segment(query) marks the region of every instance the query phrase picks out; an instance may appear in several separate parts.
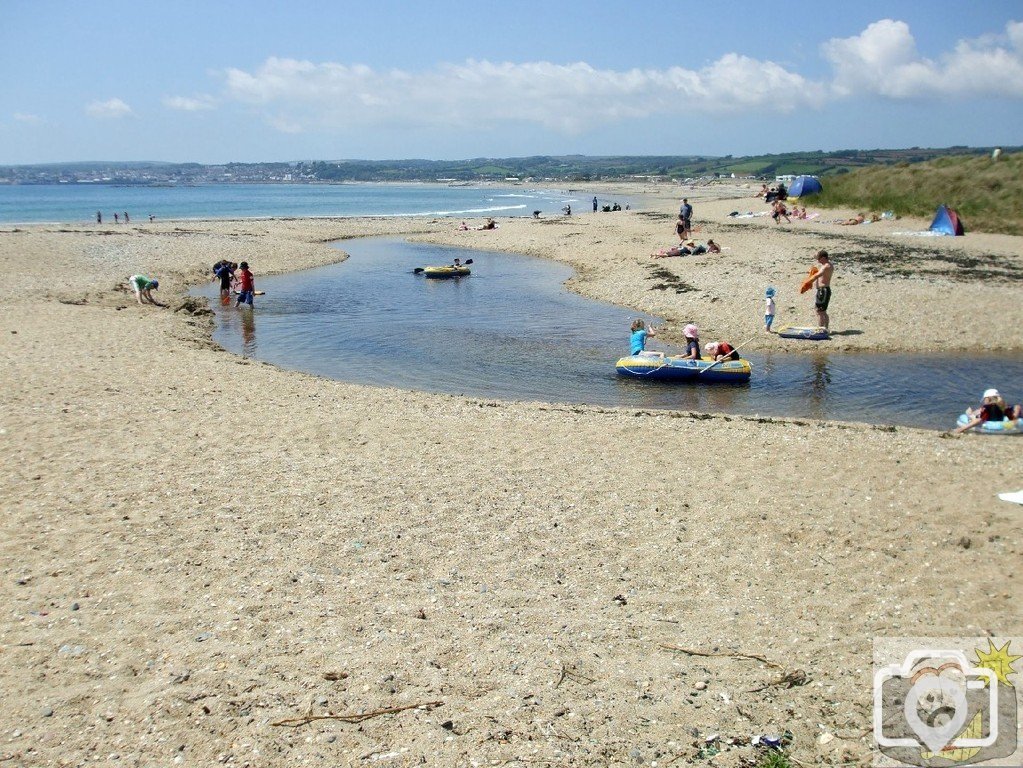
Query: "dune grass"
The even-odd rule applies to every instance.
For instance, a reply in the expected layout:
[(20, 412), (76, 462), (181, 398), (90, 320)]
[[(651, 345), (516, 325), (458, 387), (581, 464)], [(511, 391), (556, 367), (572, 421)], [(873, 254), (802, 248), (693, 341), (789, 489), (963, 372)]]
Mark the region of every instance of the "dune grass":
[(1023, 152), (1002, 155), (996, 162), (989, 156), (952, 156), (919, 163), (872, 167), (823, 178), (824, 192), (815, 199), (815, 204), (824, 207), (852, 208), (868, 214), (891, 210), (900, 215), (931, 217), (939, 204), (944, 203), (958, 212), (967, 231), (1023, 235)]

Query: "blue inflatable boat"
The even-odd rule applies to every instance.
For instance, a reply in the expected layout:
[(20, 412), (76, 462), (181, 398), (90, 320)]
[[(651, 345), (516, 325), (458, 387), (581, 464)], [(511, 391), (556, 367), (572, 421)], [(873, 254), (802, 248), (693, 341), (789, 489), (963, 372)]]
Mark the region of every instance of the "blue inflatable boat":
[(652, 354), (642, 354), (620, 358), (616, 364), (616, 370), (619, 375), (655, 381), (688, 382), (693, 383), (737, 383), (748, 382), (752, 371), (751, 365), (744, 359), (724, 361), (717, 363), (709, 359), (684, 359), (679, 356), (664, 356)]

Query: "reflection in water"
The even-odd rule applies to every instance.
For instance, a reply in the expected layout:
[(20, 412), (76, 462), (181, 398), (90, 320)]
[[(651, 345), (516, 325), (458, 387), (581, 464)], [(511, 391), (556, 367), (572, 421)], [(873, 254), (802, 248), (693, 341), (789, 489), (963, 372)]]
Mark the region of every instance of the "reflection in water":
[(255, 312), (251, 307), (246, 309), (240, 309), (241, 315), (242, 331), (242, 353), (244, 357), (256, 357)]
[(243, 309), (231, 306), (230, 296), (225, 304), (221, 299), (221, 308), (217, 313), (219, 321), (219, 329), (217, 337), (222, 344), (248, 358), (257, 358), (256, 330), (255, 325), (255, 311), (247, 307)]
[(831, 378), (828, 366), (828, 359), (827, 355), (813, 354), (811, 358), (812, 379), (810, 383), (809, 397), (811, 408), (809, 415), (815, 418), (825, 418), (828, 388), (831, 382)]

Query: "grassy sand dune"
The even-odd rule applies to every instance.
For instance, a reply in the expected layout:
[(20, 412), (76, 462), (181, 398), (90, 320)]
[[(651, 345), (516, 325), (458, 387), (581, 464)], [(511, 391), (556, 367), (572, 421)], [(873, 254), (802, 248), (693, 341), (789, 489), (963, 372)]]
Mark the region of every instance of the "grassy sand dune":
[(966, 156), (948, 157), (920, 163), (866, 168), (848, 174), (825, 177), (824, 193), (814, 200), (815, 204), (828, 207), (853, 208), (867, 213), (891, 210), (898, 214), (923, 217), (933, 216), (938, 204), (946, 204), (958, 211), (968, 231), (1021, 235), (1023, 229), (1023, 153), (1013, 153), (992, 160), (990, 156)]

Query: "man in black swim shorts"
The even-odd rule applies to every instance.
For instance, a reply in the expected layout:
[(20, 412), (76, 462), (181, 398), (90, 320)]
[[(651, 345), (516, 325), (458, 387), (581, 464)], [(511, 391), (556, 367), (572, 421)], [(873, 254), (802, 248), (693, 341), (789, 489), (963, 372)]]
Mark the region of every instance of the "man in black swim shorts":
[(827, 312), (832, 293), (830, 285), (833, 274), (833, 266), (826, 251), (821, 250), (816, 253), (817, 269), (814, 284), (816, 288), (815, 299), (815, 308), (819, 326), (828, 329), (829, 325), (829, 316)]

